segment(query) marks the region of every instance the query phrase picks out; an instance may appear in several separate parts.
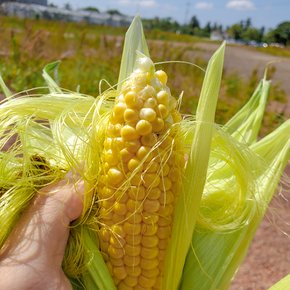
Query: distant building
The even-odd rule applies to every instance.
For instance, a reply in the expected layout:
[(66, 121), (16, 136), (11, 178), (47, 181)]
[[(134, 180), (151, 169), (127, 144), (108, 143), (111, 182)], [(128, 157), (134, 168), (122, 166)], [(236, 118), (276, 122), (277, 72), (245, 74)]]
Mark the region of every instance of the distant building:
[(47, 0), (9, 0), (11, 1), (4, 0), (0, 0), (0, 4), (4, 3), (5, 2), (15, 2), (20, 3), (31, 4), (35, 4), (47, 6)]
[(210, 39), (214, 41), (219, 41), (224, 39), (223, 33), (219, 30), (215, 30), (213, 31), (212, 31), (210, 35)]
[[(43, 0), (37, 1), (36, 0), (30, 1), (19, 1), (15, 2), (10, 0), (9, 2), (0, 0), (0, 13), (9, 16), (15, 16), (23, 18), (39, 19), (40, 18), (52, 20), (57, 20), (71, 22), (86, 22), (92, 24), (104, 25), (113, 26), (129, 26), (133, 19), (134, 18), (126, 15), (111, 15), (107, 13), (101, 13), (89, 11), (79, 10), (77, 11), (58, 8), (47, 6), (44, 4), (40, 4), (39, 2), (45, 3), (48, 2)], [(30, 2), (38, 2), (36, 5)]]

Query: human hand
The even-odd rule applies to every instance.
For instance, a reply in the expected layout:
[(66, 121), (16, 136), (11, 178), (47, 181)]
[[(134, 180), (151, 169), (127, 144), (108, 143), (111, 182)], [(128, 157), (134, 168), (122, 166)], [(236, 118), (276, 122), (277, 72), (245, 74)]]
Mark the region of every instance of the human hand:
[(9, 237), (0, 255), (0, 290), (68, 290), (73, 288), (62, 270), (61, 266), (69, 233), (69, 223), (80, 216), (83, 208), (82, 197), (84, 184), (82, 180), (74, 184), (72, 183), (70, 174), (68, 174), (65, 179), (55, 184), (43, 188), (35, 199), (33, 203), (22, 216), (19, 222)]

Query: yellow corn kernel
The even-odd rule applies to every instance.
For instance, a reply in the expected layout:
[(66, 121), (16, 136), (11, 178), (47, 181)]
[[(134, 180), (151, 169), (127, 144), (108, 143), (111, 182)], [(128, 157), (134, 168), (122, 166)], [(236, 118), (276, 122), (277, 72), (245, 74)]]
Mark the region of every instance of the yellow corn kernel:
[(141, 260), (140, 256), (131, 256), (128, 255), (124, 256), (123, 260), (125, 265), (128, 266), (134, 267), (139, 265)]
[(108, 253), (111, 258), (116, 258), (114, 259), (122, 258), (124, 255), (124, 250), (119, 248), (116, 248), (111, 245), (109, 245), (108, 249)]
[(155, 72), (155, 74), (156, 76), (163, 85), (166, 85), (167, 81), (168, 77), (167, 79), (167, 75), (163, 70), (159, 70)]
[(161, 227), (161, 225), (158, 229), (157, 234), (158, 238), (161, 239), (166, 239), (170, 236), (171, 230), (171, 226), (167, 226)]
[(108, 150), (104, 153), (104, 159), (106, 162), (107, 163), (112, 166), (113, 165), (119, 164), (118, 163), (118, 157), (117, 152), (110, 149)]
[(160, 183), (160, 176), (154, 173), (147, 173), (145, 174), (144, 174), (143, 178), (144, 182), (144, 186), (147, 188), (152, 188), (157, 187)]
[(131, 287), (131, 289), (138, 284), (138, 278), (133, 276), (128, 276), (124, 279), (124, 283), (128, 286)]
[(131, 153), (135, 154), (139, 149), (141, 145), (140, 141), (138, 140), (132, 140), (134, 141), (129, 141), (125, 142), (126, 149)]
[(152, 122), (152, 131), (155, 132), (160, 132), (164, 127), (164, 122), (162, 118), (158, 117)]
[(127, 202), (127, 208), (128, 212), (133, 213), (141, 212), (143, 209), (143, 205), (141, 201), (134, 199), (129, 199)]
[(140, 275), (142, 271), (140, 267), (141, 266), (131, 267), (126, 266), (126, 270), (127, 274), (131, 276), (132, 277), (136, 277), (140, 276)]
[(149, 162), (153, 157), (151, 153), (150, 155), (151, 151), (151, 148), (147, 146), (141, 146), (137, 152), (136, 155), (137, 156), (139, 160), (144, 160), (146, 157), (146, 161)]
[(142, 221), (142, 215), (140, 213), (132, 212), (134, 213), (128, 212), (126, 218), (125, 218), (127, 222), (132, 223), (141, 223)]
[(136, 224), (138, 223), (132, 224), (126, 221), (124, 224), (124, 231), (126, 234), (139, 235), (141, 232), (141, 224)]
[(140, 111), (140, 115), (139, 113), (140, 119), (146, 120), (150, 122), (154, 121), (156, 117), (156, 113), (154, 109), (150, 108), (142, 108)]
[(130, 108), (128, 108), (124, 111), (123, 116), (124, 120), (127, 122), (137, 122), (139, 120), (138, 111)]
[(111, 245), (116, 248), (123, 248), (123, 247), (125, 243), (125, 242), (124, 238), (113, 235), (112, 234), (109, 241), (110, 245)]
[(142, 226), (142, 232), (141, 230), (142, 235), (147, 236), (151, 236), (156, 235), (156, 234), (158, 230), (158, 225), (156, 224), (145, 224), (145, 222)]
[(160, 205), (159, 201), (155, 200), (152, 200), (146, 199), (143, 204), (143, 209), (148, 213), (155, 213), (159, 210), (160, 206)]
[(158, 259), (151, 259), (141, 258), (140, 267), (143, 269), (147, 270), (151, 270), (157, 268), (159, 263), (158, 264)]
[(158, 222), (159, 218), (159, 216), (158, 215), (154, 215), (144, 212), (142, 218), (143, 223), (148, 224), (153, 224)]
[(169, 215), (168, 217), (159, 217), (158, 221), (158, 225), (161, 226), (167, 226), (172, 224), (172, 219)]
[(131, 185), (134, 186), (140, 186), (142, 183), (142, 175), (139, 171), (138, 173), (135, 173), (130, 180)]
[(131, 186), (131, 188), (129, 190), (128, 194), (130, 199), (140, 201), (144, 200), (146, 192), (144, 187), (142, 186)]
[(151, 259), (157, 258), (159, 253), (159, 249), (157, 248), (150, 248), (142, 247), (141, 252), (141, 256), (142, 258)]
[(140, 171), (142, 171), (142, 165), (139, 159), (135, 158), (132, 158), (128, 163), (128, 168), (130, 171), (134, 171), (135, 169), (139, 168)]
[(127, 255), (128, 254), (130, 256), (139, 256), (141, 252), (141, 246), (139, 245), (133, 245), (135, 246), (127, 244), (124, 248)]
[(152, 126), (150, 122), (146, 120), (142, 120), (138, 121), (138, 122), (136, 126), (136, 130), (139, 135), (143, 136), (151, 133), (152, 131)]
[(118, 259), (110, 258), (110, 262), (113, 268), (116, 267), (123, 267), (124, 265), (122, 258)]
[(129, 141), (138, 139), (139, 136), (135, 128), (131, 126), (127, 125), (125, 125), (121, 130), (121, 135), (122, 137), (125, 141)]
[(107, 175), (108, 180), (108, 184), (109, 183), (115, 186), (120, 184), (124, 179), (124, 175), (123, 174), (119, 169), (115, 168), (110, 168)]
[(141, 141), (142, 145), (146, 146), (150, 146), (151, 147), (155, 145), (157, 141), (157, 137), (156, 134), (152, 133), (150, 134), (148, 134), (141, 137)]
[(156, 269), (148, 270), (143, 270), (142, 273), (144, 277), (150, 278), (157, 277), (160, 272), (158, 268), (154, 268)]
[(114, 275), (117, 279), (122, 280), (126, 278), (127, 274), (125, 267), (113, 267), (113, 273)]
[(139, 281), (140, 285), (146, 289), (151, 289), (155, 283), (155, 280), (150, 278), (144, 277), (146, 276), (141, 275), (139, 278)]
[(146, 247), (150, 248), (155, 247), (157, 246), (159, 241), (158, 237), (154, 235), (155, 236), (143, 236), (141, 242), (141, 244), (145, 247)]
[(158, 107), (158, 112), (162, 119), (168, 118), (167, 117), (169, 113), (169, 110), (167, 108), (164, 104), (159, 104)]
[[(150, 189), (148, 193), (147, 198), (150, 200), (155, 200), (160, 199), (161, 194), (161, 190), (157, 187)], [(160, 203), (160, 200), (159, 201)]]
[[(134, 157), (133, 153), (129, 152), (127, 148), (125, 148), (121, 150), (119, 154), (120, 154), (120, 160), (123, 160), (121, 161), (125, 163), (127, 162), (132, 158)], [(117, 161), (118, 163), (118, 158)]]
[(169, 96), (167, 92), (163, 90), (159, 92), (158, 92), (157, 96), (157, 100), (159, 104), (162, 104), (166, 106), (167, 107), (169, 103)]
[(157, 102), (155, 98), (149, 98), (145, 101), (144, 106), (146, 108), (150, 108), (154, 109), (157, 105)]
[(142, 239), (141, 235), (132, 235), (131, 233), (127, 235), (126, 235), (125, 239), (127, 243), (127, 244), (132, 245), (139, 245), (141, 243), (141, 239)]

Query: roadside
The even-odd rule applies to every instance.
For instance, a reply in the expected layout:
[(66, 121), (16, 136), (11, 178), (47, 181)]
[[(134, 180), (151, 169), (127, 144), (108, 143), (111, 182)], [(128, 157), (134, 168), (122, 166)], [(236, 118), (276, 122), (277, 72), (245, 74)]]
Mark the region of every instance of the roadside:
[[(284, 57), (279, 57), (238, 46), (226, 46), (225, 61), (224, 67), (226, 72), (237, 72), (242, 77), (246, 79), (250, 76), (254, 69), (257, 69), (259, 75), (262, 79), (267, 64), (270, 64), (276, 68), (276, 70), (272, 78), (273, 84), (278, 84), (286, 93), (288, 100), (288, 104), (285, 104), (286, 108), (285, 112), (287, 117), (290, 117), (290, 58)], [(208, 60), (216, 49), (218, 48), (218, 44), (212, 43), (204, 43), (200, 42), (193, 45), (198, 48), (194, 56), (197, 57), (202, 57)], [(277, 106), (277, 104), (272, 104), (273, 106)]]

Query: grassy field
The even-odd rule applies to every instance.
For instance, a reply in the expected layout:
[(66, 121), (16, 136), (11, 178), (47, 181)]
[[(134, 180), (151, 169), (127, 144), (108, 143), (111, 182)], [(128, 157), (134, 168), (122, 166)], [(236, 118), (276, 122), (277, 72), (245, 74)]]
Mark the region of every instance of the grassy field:
[[(75, 90), (79, 88), (80, 92), (95, 96), (117, 82), (123, 42), (123, 37), (127, 28), (117, 28), (71, 23), (64, 23), (40, 20), (21, 20), (16, 18), (0, 17), (0, 72), (10, 88), (16, 92), (31, 88), (45, 86), (41, 74), (41, 70), (46, 64), (60, 59), (59, 81), (61, 86), (70, 90)], [(149, 40), (150, 53), (154, 62), (187, 60), (205, 69), (207, 63), (201, 58), (187, 59), (188, 54), (192, 55), (195, 49), (193, 44), (204, 40), (185, 35), (179, 35), (157, 31), (149, 31), (145, 33)], [(181, 109), (183, 113), (194, 113), (203, 79), (205, 73), (196, 67), (179, 63), (158, 65), (158, 69), (165, 69), (169, 76), (169, 85), (174, 95), (178, 97), (183, 90), (184, 96)], [(245, 103), (253, 91), (259, 80), (258, 72), (254, 70), (245, 81), (236, 73), (225, 73), (223, 80), (217, 115), (217, 123), (224, 123)], [(283, 118), (270, 110), (266, 114), (264, 123), (266, 128), (265, 133), (271, 130), (279, 124)], [(276, 85), (271, 91), (270, 99), (280, 102), (286, 102), (286, 94)], [(101, 79), (106, 81), (100, 83)]]

